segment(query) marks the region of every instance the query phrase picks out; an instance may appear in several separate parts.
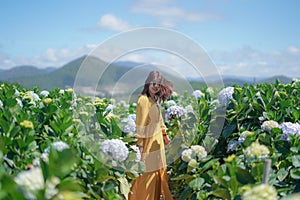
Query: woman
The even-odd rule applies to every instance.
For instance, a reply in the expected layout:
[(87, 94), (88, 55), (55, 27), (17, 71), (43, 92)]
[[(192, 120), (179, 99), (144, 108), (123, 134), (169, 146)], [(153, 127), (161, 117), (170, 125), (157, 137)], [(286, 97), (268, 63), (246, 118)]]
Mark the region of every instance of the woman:
[(159, 104), (169, 98), (172, 93), (173, 88), (173, 84), (164, 78), (160, 72), (156, 71), (149, 72), (149, 74), (145, 82), (144, 88), (139, 97), (136, 110), (136, 121), (138, 145), (142, 154), (142, 159), (146, 166), (145, 172), (135, 180), (133, 181), (131, 191), (129, 195), (129, 200), (159, 200), (161, 194), (164, 200), (168, 200), (173, 199), (168, 186), (168, 179), (166, 171), (166, 160), (164, 147), (170, 143), (170, 140), (166, 132), (166, 127), (163, 120)]

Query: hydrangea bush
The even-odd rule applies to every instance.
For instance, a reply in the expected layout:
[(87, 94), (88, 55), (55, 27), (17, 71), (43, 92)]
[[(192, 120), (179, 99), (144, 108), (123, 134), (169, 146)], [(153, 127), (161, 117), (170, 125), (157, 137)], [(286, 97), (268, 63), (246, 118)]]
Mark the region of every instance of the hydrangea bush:
[[(162, 112), (166, 119), (167, 131), (172, 140), (170, 148), (166, 148), (167, 158), (169, 162), (168, 169), (170, 188), (175, 199), (292, 199), (297, 197), (300, 168), (300, 150), (299, 137), (300, 109), (299, 100), (300, 82), (296, 79), (289, 84), (274, 83), (270, 84), (245, 85), (241, 87), (236, 85), (222, 88), (199, 88), (197, 84), (195, 92), (173, 95), (169, 101), (162, 104)], [(135, 104), (105, 98), (80, 96), (71, 89), (56, 89), (52, 91), (40, 91), (38, 87), (30, 90), (14, 84), (1, 84), (0, 90), (0, 196), (4, 199), (126, 199), (132, 181), (142, 172), (145, 166), (141, 160), (141, 155), (135, 142)], [(272, 160), (267, 182), (263, 179), (265, 160)], [(110, 165), (114, 161), (115, 165)]]

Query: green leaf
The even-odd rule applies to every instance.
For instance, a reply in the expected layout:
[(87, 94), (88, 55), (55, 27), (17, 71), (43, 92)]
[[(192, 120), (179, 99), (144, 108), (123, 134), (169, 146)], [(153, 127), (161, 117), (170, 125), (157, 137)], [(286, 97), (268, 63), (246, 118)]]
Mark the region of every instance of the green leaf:
[(237, 126), (237, 122), (238, 121), (234, 120), (232, 122), (223, 129), (222, 134), (225, 138), (227, 138), (233, 133)]
[(211, 195), (227, 200), (230, 200), (231, 198), (230, 192), (226, 189), (224, 188), (219, 188), (215, 190), (214, 190), (208, 194)]
[(299, 117), (300, 117), (300, 113), (299, 110), (293, 109), (292, 112), (294, 119), (294, 121), (298, 121)]
[(190, 199), (187, 197), (191, 194), (192, 190), (190, 187), (188, 187), (183, 191), (182, 191), (180, 196), (179, 199), (179, 200), (183, 200)]
[(300, 167), (300, 155), (296, 155), (292, 156), (292, 162), (294, 167)]
[(202, 178), (197, 178), (193, 179), (193, 180), (189, 182), (189, 186), (194, 190), (200, 190), (202, 186), (205, 182), (206, 181)]
[(124, 177), (119, 177), (121, 178), (118, 178), (119, 183), (120, 181), (120, 190), (122, 194), (126, 197), (127, 197), (130, 191), (130, 186), (126, 178)]
[(122, 131), (120, 127), (118, 125), (116, 121), (112, 118), (111, 119), (111, 123), (113, 136), (116, 137), (121, 137), (122, 135)]
[(296, 168), (290, 170), (290, 174), (293, 179), (300, 179), (300, 168), (298, 168), (294, 169)]
[(279, 181), (283, 181), (287, 176), (289, 172), (288, 171), (288, 170), (284, 168), (280, 168), (282, 169), (279, 169), (277, 173), (277, 177)]
[(71, 149), (66, 149), (62, 151), (61, 152), (57, 151), (51, 147), (49, 158), (49, 172), (51, 172), (51, 175), (57, 176), (58, 177), (63, 178), (68, 175), (71, 171), (73, 166), (78, 162), (78, 159), (72, 151)]
[(239, 182), (245, 185), (247, 184), (251, 184), (255, 183), (255, 180), (251, 174), (252, 173), (250, 173), (246, 170), (245, 169), (237, 168), (237, 172), (236, 177)]
[(289, 154), (290, 150), (290, 145), (287, 141), (277, 140), (279, 141), (274, 141), (275, 148), (276, 148), (279, 153), (288, 154)]
[(194, 177), (188, 174), (180, 174), (177, 176), (170, 179), (174, 181), (185, 180), (191, 179)]

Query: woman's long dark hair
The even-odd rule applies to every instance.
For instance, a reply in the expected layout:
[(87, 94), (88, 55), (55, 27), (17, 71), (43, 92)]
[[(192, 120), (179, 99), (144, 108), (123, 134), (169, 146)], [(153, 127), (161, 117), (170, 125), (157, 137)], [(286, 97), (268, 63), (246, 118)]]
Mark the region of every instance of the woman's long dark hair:
[(151, 71), (148, 76), (145, 82), (143, 90), (141, 93), (143, 95), (147, 95), (148, 97), (150, 96), (149, 87), (151, 83), (155, 83), (160, 85), (160, 89), (158, 93), (156, 95), (158, 99), (158, 101), (164, 101), (170, 97), (173, 91), (173, 83), (168, 80), (158, 71)]

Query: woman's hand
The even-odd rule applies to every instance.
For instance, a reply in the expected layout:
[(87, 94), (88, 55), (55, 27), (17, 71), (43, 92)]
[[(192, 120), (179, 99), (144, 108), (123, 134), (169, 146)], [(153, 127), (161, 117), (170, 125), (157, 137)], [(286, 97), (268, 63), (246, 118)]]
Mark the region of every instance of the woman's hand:
[(170, 139), (168, 135), (163, 135), (163, 138), (166, 146), (167, 144), (167, 147), (170, 143)]

